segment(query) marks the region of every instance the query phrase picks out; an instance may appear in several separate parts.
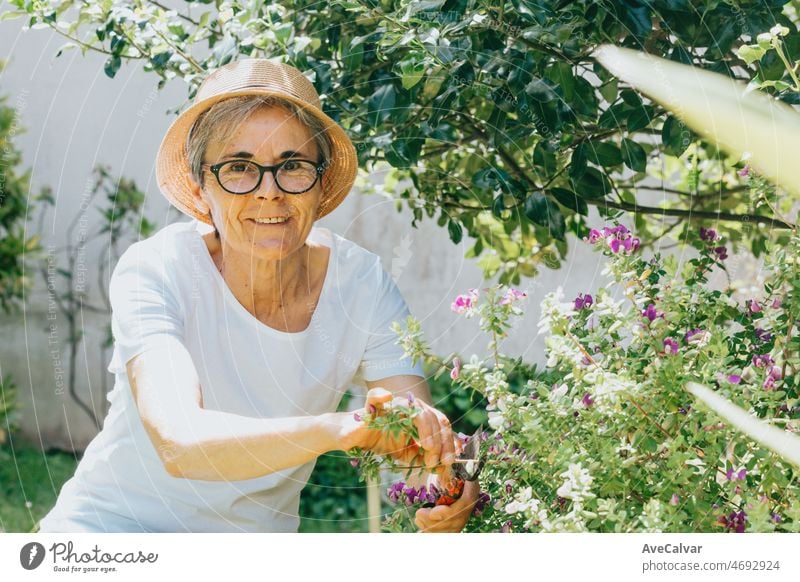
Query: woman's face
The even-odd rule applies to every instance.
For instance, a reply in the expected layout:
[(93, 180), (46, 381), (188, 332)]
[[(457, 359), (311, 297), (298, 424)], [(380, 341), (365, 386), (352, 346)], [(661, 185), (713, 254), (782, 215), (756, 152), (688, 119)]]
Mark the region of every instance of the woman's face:
[[(259, 186), (255, 191), (241, 195), (231, 194), (222, 188), (209, 167), (203, 169), (205, 187), (195, 186), (194, 195), (203, 200), (210, 209), (222, 243), (240, 253), (253, 254), (256, 259), (281, 260), (303, 246), (315, 220), (322, 193), (321, 177), (310, 190), (300, 194), (288, 194), (279, 189), (271, 172), (265, 172)], [(311, 130), (283, 107), (262, 107), (252, 113), (227, 142), (212, 141), (206, 150), (204, 162), (211, 165), (232, 159), (247, 159), (262, 165), (274, 165), (291, 158), (319, 161), (319, 154)], [(289, 216), (289, 221), (277, 224), (258, 224), (252, 219), (282, 217)]]

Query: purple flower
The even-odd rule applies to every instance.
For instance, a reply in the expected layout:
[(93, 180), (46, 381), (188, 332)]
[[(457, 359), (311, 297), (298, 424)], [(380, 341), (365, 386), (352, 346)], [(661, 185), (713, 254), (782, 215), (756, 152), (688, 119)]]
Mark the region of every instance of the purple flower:
[(669, 337), (663, 340), (663, 344), (667, 351), (673, 355), (677, 354), (679, 347), (678, 343), (673, 337)]
[(742, 376), (733, 374), (726, 377), (729, 383), (738, 385), (741, 381), (741, 377)]
[(407, 398), (409, 405), (413, 405), (415, 402), (415, 398), (413, 394), (412, 393), (408, 393), (407, 396)]
[(755, 299), (752, 299), (748, 301), (748, 308), (751, 314), (752, 313), (759, 313), (763, 310), (759, 304)]
[(763, 384), (763, 388), (766, 390), (772, 390), (776, 381), (780, 380), (782, 378), (782, 374), (781, 369), (777, 366), (772, 365), (768, 370), (767, 376)]
[(397, 503), (401, 499), (405, 485), (404, 481), (398, 481), (391, 486), (387, 491), (387, 495), (390, 502)]
[(757, 368), (765, 368), (770, 365), (775, 363), (770, 354), (764, 354), (762, 355), (753, 355), (752, 360), (753, 365)]
[(593, 303), (593, 299), (592, 295), (588, 294), (584, 295), (580, 294), (574, 299), (574, 306), (575, 310), (588, 309)]
[(680, 504), (680, 499), (678, 495), (674, 493), (673, 493), (670, 500), (670, 505), (676, 506)]
[(711, 336), (710, 332), (703, 330), (699, 328), (694, 329), (689, 331), (685, 334), (685, 340), (687, 344), (692, 345), (705, 346), (710, 340)]
[(743, 511), (737, 512), (733, 511), (728, 515), (721, 515), (717, 521), (717, 523), (729, 530), (734, 531), (737, 533), (745, 533), (746, 513)]
[(581, 401), (581, 402), (585, 407), (589, 407), (593, 405), (595, 402), (594, 400), (589, 393), (585, 393), (583, 397)]
[(512, 531), (512, 522), (511, 520), (507, 520), (502, 526), (500, 530), (501, 533), (511, 533)]
[(781, 307), (782, 303), (782, 299), (779, 297), (774, 299), (771, 305), (772, 308), (777, 309)]
[(653, 303), (650, 303), (644, 311), (642, 311), (642, 315), (647, 318), (650, 322), (654, 321), (658, 317), (664, 317), (663, 312), (658, 311)]
[(472, 515), (477, 516), (481, 516), (486, 506), (491, 502), (491, 497), (487, 492), (481, 491), (476, 501), (474, 506)]
[(700, 333), (702, 333), (703, 330), (699, 328), (694, 328), (694, 329), (687, 331), (684, 337), (685, 342), (689, 343), (690, 339), (694, 337), (696, 335)]
[(731, 468), (727, 470), (726, 475), (728, 481), (732, 481), (736, 480), (740, 481), (744, 481), (746, 477), (747, 472), (745, 468), (740, 469), (738, 472)]
[(772, 513), (772, 515), (771, 519), (773, 522), (774, 523), (779, 523), (781, 522), (781, 518), (779, 514), (775, 513)]
[(758, 340), (765, 343), (770, 341), (773, 335), (760, 328), (755, 328), (755, 335)]
[(728, 258), (727, 249), (725, 246), (720, 246), (713, 249), (714, 252), (717, 256), (718, 260), (722, 261)]
[(353, 417), (356, 422), (360, 422), (362, 421), (362, 417), (361, 416), (358, 412), (354, 412)]
[(718, 240), (717, 232), (713, 229), (707, 229), (701, 226), (699, 230), (699, 235), (702, 240), (712, 242)]
[(740, 177), (748, 177), (750, 172), (750, 166), (746, 164), (744, 167), (737, 172)]
[(614, 227), (605, 226), (601, 230), (595, 229), (591, 229), (587, 239), (590, 244), (594, 244), (601, 240), (605, 240), (606, 244), (614, 254), (618, 254), (621, 250), (628, 254), (634, 252), (640, 247), (640, 241), (637, 237), (632, 237), (628, 228), (621, 224)]

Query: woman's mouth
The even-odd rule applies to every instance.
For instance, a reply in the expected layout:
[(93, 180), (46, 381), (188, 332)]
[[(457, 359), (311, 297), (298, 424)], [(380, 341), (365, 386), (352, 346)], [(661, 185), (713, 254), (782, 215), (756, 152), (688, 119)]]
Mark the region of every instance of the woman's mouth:
[(248, 221), (252, 222), (258, 226), (263, 227), (277, 227), (284, 226), (291, 221), (291, 217), (266, 217), (262, 218), (248, 219)]

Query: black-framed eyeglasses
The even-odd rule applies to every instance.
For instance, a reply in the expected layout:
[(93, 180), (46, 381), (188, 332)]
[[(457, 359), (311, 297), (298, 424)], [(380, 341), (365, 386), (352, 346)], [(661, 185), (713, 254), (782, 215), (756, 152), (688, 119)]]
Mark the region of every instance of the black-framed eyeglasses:
[(287, 194), (300, 194), (310, 190), (321, 176), (325, 168), (324, 164), (302, 159), (290, 159), (271, 166), (263, 166), (250, 160), (235, 159), (212, 165), (204, 164), (215, 176), (220, 186), (226, 191), (232, 194), (248, 194), (259, 188), (265, 172), (271, 172), (278, 188)]

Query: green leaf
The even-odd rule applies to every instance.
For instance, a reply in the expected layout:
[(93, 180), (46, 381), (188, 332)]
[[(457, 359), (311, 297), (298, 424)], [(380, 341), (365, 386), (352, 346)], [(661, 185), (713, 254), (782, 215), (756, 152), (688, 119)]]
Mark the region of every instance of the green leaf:
[(545, 103), (557, 98), (557, 95), (553, 89), (549, 86), (545, 80), (537, 78), (527, 84), (525, 88), (526, 93), (538, 102)]
[(585, 216), (588, 215), (588, 206), (586, 202), (574, 192), (570, 190), (562, 188), (552, 188), (547, 192), (551, 195), (562, 205), (567, 208), (569, 208), (580, 214)]
[(592, 162), (603, 167), (612, 167), (622, 164), (622, 156), (619, 148), (613, 144), (606, 142), (591, 141), (586, 143), (586, 148), (585, 148), (587, 159)]
[(579, 179), (587, 169), (587, 161), (586, 146), (585, 142), (580, 144), (574, 149), (571, 157), (571, 161), (569, 169), (569, 174), (572, 179)]
[(524, 212), (528, 219), (535, 223), (548, 228), (552, 238), (563, 239), (565, 231), (565, 221), (563, 215), (556, 205), (543, 193), (537, 191), (526, 198), (524, 205)]
[(625, 165), (636, 172), (642, 172), (646, 171), (647, 154), (642, 146), (631, 140), (626, 138), (622, 140), (622, 145), (621, 152)]
[(664, 146), (664, 151), (668, 154), (678, 157), (683, 154), (690, 144), (692, 140), (692, 133), (683, 123), (671, 114), (665, 121), (662, 127), (662, 142)]
[(402, 87), (407, 90), (418, 84), (424, 76), (425, 68), (424, 63), (413, 61), (403, 61), (400, 66)]
[(613, 103), (617, 99), (618, 91), (618, 81), (616, 78), (612, 78), (611, 80), (605, 83), (600, 87), (599, 91), (600, 93), (608, 103)]
[(652, 106), (640, 106), (633, 109), (628, 115), (626, 128), (628, 132), (632, 133), (648, 127), (653, 120), (655, 112)]
[(766, 53), (766, 49), (756, 44), (757, 45), (742, 45), (737, 51), (737, 55), (749, 65), (756, 61), (761, 59)]
[(367, 118), (371, 127), (377, 127), (387, 119), (392, 114), (395, 105), (396, 95), (394, 86), (390, 83), (384, 83), (367, 100), (368, 113)]
[(107, 76), (113, 79), (121, 66), (121, 58), (115, 55), (108, 58), (104, 66), (104, 71)]
[(462, 239), (463, 233), (463, 229), (459, 223), (451, 219), (448, 223), (448, 231), (450, 238), (454, 244), (459, 244)]

